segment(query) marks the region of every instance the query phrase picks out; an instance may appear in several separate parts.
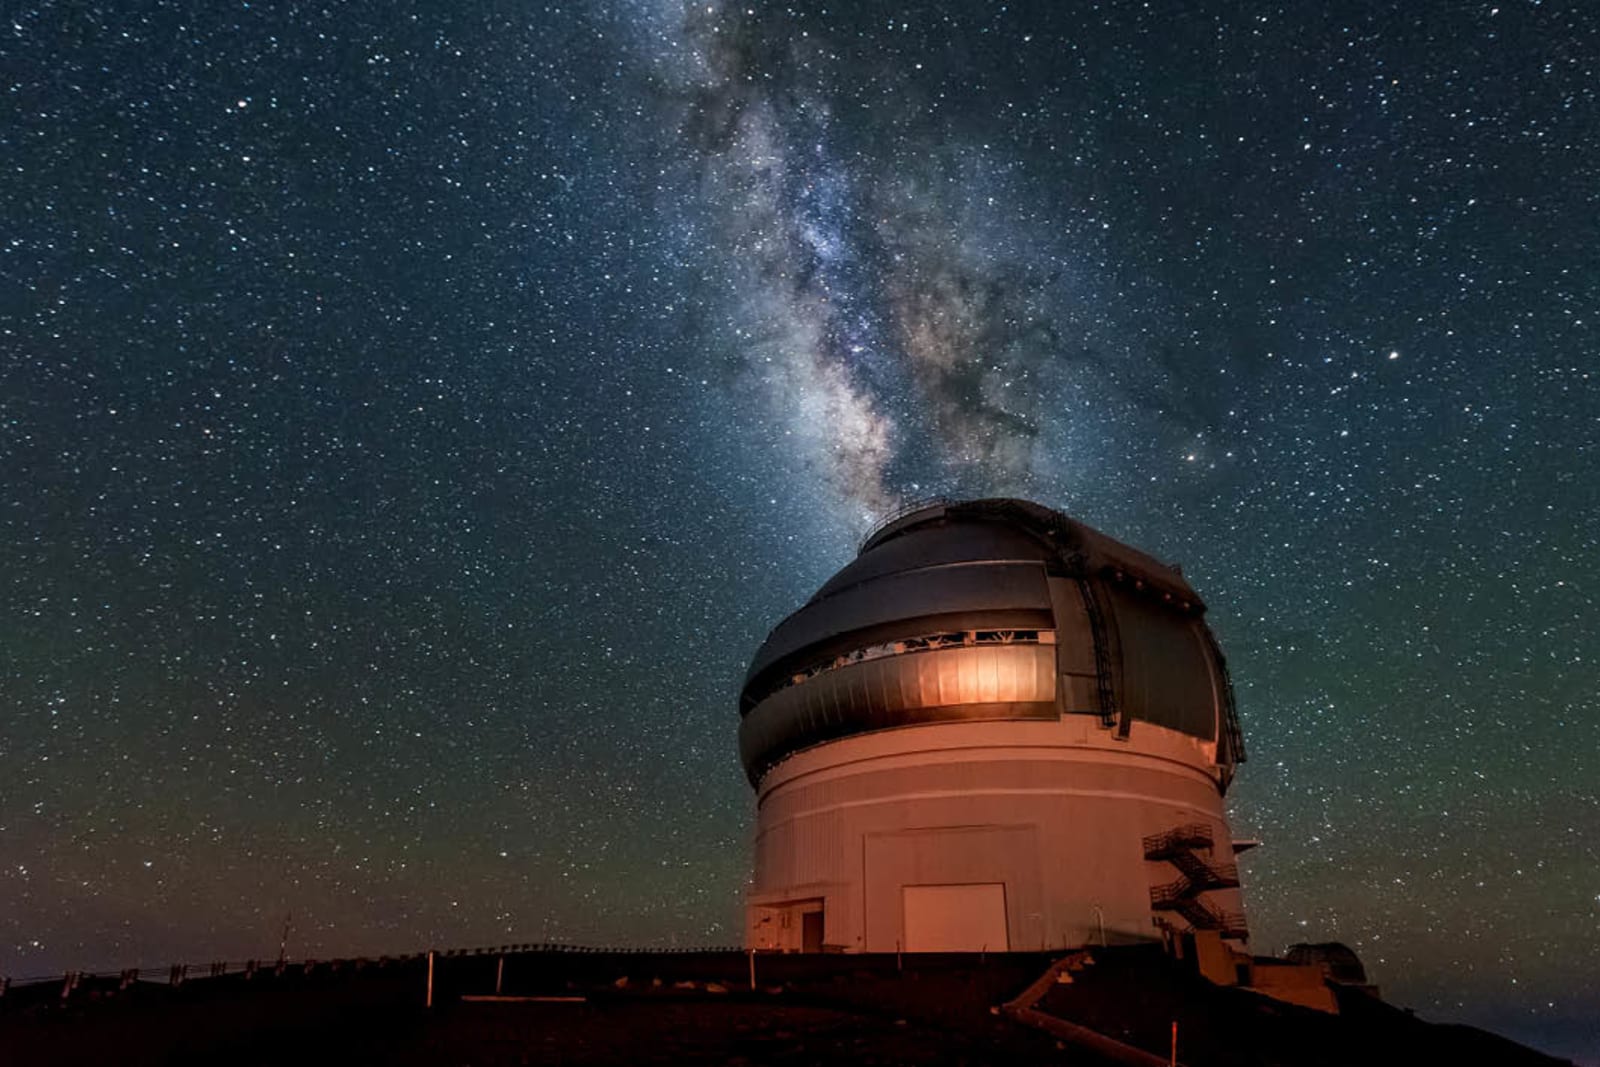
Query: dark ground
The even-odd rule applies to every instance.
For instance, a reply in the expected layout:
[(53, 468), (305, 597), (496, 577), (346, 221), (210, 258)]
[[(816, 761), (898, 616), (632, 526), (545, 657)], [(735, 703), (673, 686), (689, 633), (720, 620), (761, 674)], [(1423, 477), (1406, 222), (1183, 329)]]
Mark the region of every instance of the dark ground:
[[(1044, 954), (907, 956), (902, 970), (893, 956), (758, 956), (758, 991), (748, 988), (748, 960), (739, 952), (653, 954), (522, 952), (505, 954), (504, 994), (582, 996), (582, 1003), (470, 1002), (461, 996), (493, 993), (498, 953), (437, 958), (434, 1008), (423, 1007), (427, 965), (422, 958), (317, 969), (191, 980), (180, 986), (88, 982), (63, 1004), (57, 983), (14, 989), (0, 1004), (0, 1064), (180, 1064), (237, 1065), (334, 1062), (352, 1064), (659, 1064), (794, 1065), (820, 1063), (960, 1065), (1113, 1063), (992, 1011), (1042, 975), (1054, 957)], [(1179, 1061), (1193, 1065), (1360, 1065), (1459, 1063), (1550, 1067), (1558, 1062), (1480, 1031), (1430, 1025), (1355, 992), (1338, 1018), (1273, 1002), (1250, 993), (1210, 986), (1152, 950), (1101, 949), (1070, 985), (1052, 986), (1039, 1008), (1165, 1058), (1173, 1019), (1180, 1025)]]

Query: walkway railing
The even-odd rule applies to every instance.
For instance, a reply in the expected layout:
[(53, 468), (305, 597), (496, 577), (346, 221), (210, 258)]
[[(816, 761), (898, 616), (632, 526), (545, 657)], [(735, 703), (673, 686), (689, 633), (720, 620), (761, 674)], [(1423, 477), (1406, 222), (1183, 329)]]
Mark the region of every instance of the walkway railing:
[[(155, 967), (137, 967), (98, 971), (76, 970), (44, 975), (0, 977), (0, 1005), (9, 992), (59, 983), (64, 1000), (82, 988), (123, 990), (138, 982), (162, 983), (175, 987), (193, 979), (238, 976), (247, 979), (264, 976), (332, 974), (427, 960), (427, 950), (391, 955), (271, 960), (211, 961), (203, 964), (179, 963)], [(661, 947), (637, 947), (595, 946), (542, 942), (456, 949), (434, 950), (436, 959), (502, 955), (517, 953), (602, 954), (637, 956), (676, 954), (745, 953), (741, 946)]]

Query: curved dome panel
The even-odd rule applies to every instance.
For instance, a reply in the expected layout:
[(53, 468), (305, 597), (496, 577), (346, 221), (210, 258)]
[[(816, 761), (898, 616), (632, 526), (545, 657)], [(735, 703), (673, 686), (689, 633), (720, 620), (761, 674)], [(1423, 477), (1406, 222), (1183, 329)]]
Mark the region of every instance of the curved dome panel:
[(1120, 645), (1120, 675), (1123, 711), (1134, 719), (1147, 721), (1212, 741), (1216, 737), (1221, 694), (1200, 618), (1184, 618), (1162, 609), (1160, 602), (1137, 596), (1125, 588), (1114, 588), (1109, 592)]
[(998, 499), (935, 504), (895, 518), (869, 537), (858, 556), (772, 632), (754, 657), (741, 696), (740, 754), (752, 782), (794, 751), (853, 734), (922, 723), (966, 719), (1026, 719), (1088, 713), (1125, 738), (1133, 720), (1150, 723), (1215, 744), (1216, 762), (1226, 769), (1243, 757), (1225, 665), (1203, 620), (1204, 605), (1178, 570), (1058, 513), (1024, 501)]
[(761, 763), (770, 753), (791, 750), (849, 734), (926, 722), (982, 718), (1056, 718), (1054, 648), (1049, 644), (995, 642), (897, 654), (845, 664), (774, 692), (741, 721), (740, 754), (747, 766)]
[(927, 525), (914, 537), (900, 537), (878, 543), (843, 568), (819, 590), (812, 600), (822, 600), (860, 583), (889, 575), (945, 565), (975, 562), (1046, 562), (1051, 556), (1048, 546), (1020, 529), (997, 523)]
[(777, 626), (758, 652), (746, 681), (747, 692), (765, 675), (792, 667), (797, 654), (808, 660), (830, 655), (836, 650), (849, 650), (885, 636), (909, 636), (940, 631), (998, 627), (1020, 628), (1050, 626), (1050, 595), (1042, 562), (968, 561), (886, 573), (870, 580), (851, 583), (833, 595), (817, 597)]

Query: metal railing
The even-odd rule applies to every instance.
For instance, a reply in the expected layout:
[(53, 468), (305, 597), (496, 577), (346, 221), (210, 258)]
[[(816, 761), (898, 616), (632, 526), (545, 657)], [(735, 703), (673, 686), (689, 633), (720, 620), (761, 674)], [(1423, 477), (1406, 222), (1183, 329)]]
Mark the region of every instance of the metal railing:
[(1150, 887), (1150, 897), (1152, 908), (1159, 910), (1175, 910), (1178, 901), (1185, 899), (1191, 895), (1192, 884), (1187, 877), (1181, 877), (1175, 881)]
[(1143, 840), (1145, 858), (1151, 860), (1170, 859), (1173, 854), (1180, 850), (1196, 848), (1211, 848), (1214, 844), (1213, 827), (1202, 822), (1184, 825), (1165, 832), (1147, 836)]
[(877, 521), (860, 541), (857, 546), (858, 553), (876, 537), (895, 523), (919, 511), (935, 507), (946, 507), (959, 502), (953, 498), (939, 495), (921, 498), (904, 503)]
[[(60, 983), (64, 999), (81, 987), (125, 989), (137, 982), (157, 982), (176, 987), (196, 979), (278, 977), (290, 974), (306, 976), (385, 967), (427, 960), (428, 950), (376, 956), (230, 961), (211, 961), (203, 964), (177, 963), (163, 966), (122, 968), (115, 970), (72, 970), (44, 975), (0, 977), (0, 1005), (10, 991)], [(739, 946), (671, 947), (596, 946), (541, 942), (455, 949), (433, 950), (436, 958), (443, 959), (523, 953), (598, 954), (633, 956), (733, 953), (743, 954), (746, 950)]]
[(1222, 911), (1203, 899), (1203, 894), (1211, 890), (1237, 888), (1240, 884), (1237, 864), (1231, 861), (1215, 863), (1200, 855), (1196, 849), (1212, 850), (1215, 838), (1212, 826), (1204, 823), (1191, 823), (1145, 837), (1143, 841), (1146, 860), (1169, 862), (1179, 873), (1179, 879), (1152, 886), (1149, 890), (1152, 910), (1174, 911), (1186, 920), (1194, 930), (1218, 930), (1226, 937), (1248, 937), (1243, 914)]
[(1240, 883), (1237, 864), (1233, 862), (1218, 864), (1208, 862), (1192, 851), (1177, 850), (1166, 859), (1180, 870), (1199, 890), (1239, 887)]

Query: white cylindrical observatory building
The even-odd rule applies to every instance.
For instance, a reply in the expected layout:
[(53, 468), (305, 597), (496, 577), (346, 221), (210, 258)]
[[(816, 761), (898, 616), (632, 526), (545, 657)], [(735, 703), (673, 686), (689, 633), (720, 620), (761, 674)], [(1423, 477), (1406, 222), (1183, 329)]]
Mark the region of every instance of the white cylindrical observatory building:
[(931, 503), (891, 520), (868, 537), (857, 558), (772, 631), (750, 666), (741, 697), (740, 751), (758, 803), (754, 878), (747, 902), (747, 939), (752, 947), (796, 951), (1016, 951), (1147, 940), (1204, 928), (1238, 940), (1246, 936), (1223, 794), (1243, 753), (1225, 662), (1204, 620), (1204, 604), (1176, 569), (1056, 512), (1022, 500)]

